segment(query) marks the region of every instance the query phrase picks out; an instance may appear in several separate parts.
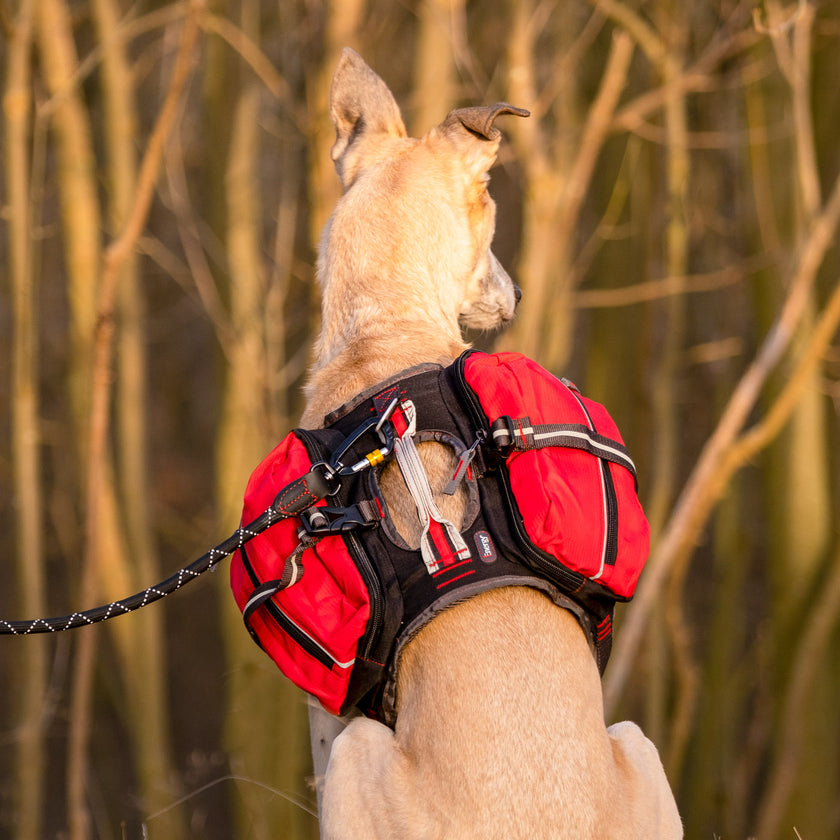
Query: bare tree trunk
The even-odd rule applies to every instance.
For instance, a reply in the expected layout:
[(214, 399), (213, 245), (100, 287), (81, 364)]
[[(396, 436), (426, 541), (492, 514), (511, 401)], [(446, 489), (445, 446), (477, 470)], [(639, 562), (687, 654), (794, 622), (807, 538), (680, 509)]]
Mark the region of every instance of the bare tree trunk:
[[(689, 273), (689, 226), (687, 214), (691, 184), (686, 99), (676, 84), (685, 64), (684, 43), (689, 23), (683, 4), (668, 3), (662, 13), (663, 58), (659, 69), (667, 92), (664, 113), (666, 141), (666, 207), (665, 258), (666, 276), (685, 279)], [(680, 446), (678, 408), (680, 403), (678, 386), (685, 360), (684, 347), (686, 328), (686, 296), (682, 293), (670, 296), (665, 303), (665, 336), (658, 369), (654, 375), (654, 420), (659, 441), (653, 468), (657, 483), (652, 514), (657, 536), (664, 526), (665, 514), (672, 504), (676, 486), (676, 468)], [(699, 683), (698, 667), (684, 610), (683, 587), (688, 564), (673, 570), (666, 600), (665, 615), (673, 648), (677, 687), (675, 709), (665, 761), (666, 769), (674, 783), (679, 779), (696, 707)]]
[[(252, 84), (245, 87), (235, 108), (225, 179), (227, 210), (226, 240), (230, 274), (230, 319), (234, 336), (229, 356), (217, 448), (219, 513), (222, 522), (236, 524), (241, 512), (243, 491), (249, 475), (275, 442), (271, 439), (268, 401), (270, 370), (279, 360), (266, 358), (268, 325), (266, 321), (267, 271), (261, 256), (261, 201), (258, 170), (260, 155), (259, 120), (259, 90)], [(275, 787), (294, 798), (302, 794), (301, 784), (309, 766), (305, 698), (301, 692), (284, 679), (243, 629), (241, 616), (225, 590), (223, 612), (230, 661), (236, 663), (230, 681), (225, 740), (235, 774)], [(313, 822), (306, 812), (280, 798), (267, 799), (259, 787), (241, 787), (236, 817), (242, 833), (258, 838), (305, 837)], [(258, 24), (243, 3), (243, 30), (254, 38), (258, 36)], [(272, 325), (274, 345), (278, 344), (277, 325)]]
[[(47, 0), (39, 4), (39, 28), (42, 62), (54, 101), (54, 117), (60, 165), (60, 184), (67, 267), (71, 292), (72, 331), (77, 349), (72, 364), (79, 460), (85, 464), (84, 488), (86, 549), (79, 602), (92, 604), (102, 592), (117, 600), (130, 590), (131, 577), (114, 488), (114, 476), (108, 450), (111, 345), (115, 291), (118, 275), (140, 232), (150, 204), (162, 144), (171, 127), (197, 29), (195, 20), (188, 17), (172, 85), (145, 152), (138, 188), (121, 234), (103, 256), (100, 240), (101, 230), (90, 126), (77, 86), (77, 64), (69, 11), (64, 0)], [(81, 631), (74, 672), (68, 757), (68, 807), (71, 839), (81, 840), (90, 834), (87, 800), (88, 748), (91, 730), (91, 691), (95, 660), (96, 632)], [(124, 623), (113, 628), (124, 662), (131, 662), (129, 625)]]
[[(790, 430), (783, 436), (781, 457), (783, 464), (780, 473), (785, 479), (778, 484), (777, 509), (786, 513), (775, 520), (780, 537), (776, 559), (779, 565), (779, 580), (784, 582), (779, 595), (780, 618), (787, 619), (797, 612), (830, 545), (831, 503), (829, 493), (828, 462), (823, 456), (827, 445), (827, 434), (819, 373), (816, 369), (791, 420)], [(816, 12), (813, 6), (806, 4), (794, 20), (791, 32), (774, 30), (772, 38), (780, 65), (791, 89), (796, 167), (792, 168), (794, 197), (792, 242), (794, 248), (800, 247), (819, 213), (822, 200), (814, 145), (810, 74), (812, 29)], [(817, 308), (816, 296), (812, 290), (807, 311), (791, 355), (795, 363), (813, 330)], [(776, 3), (771, 3), (771, 26), (777, 26), (783, 19), (781, 10)]]
[[(771, 454), (776, 474), (769, 496), (773, 539), (771, 553), (775, 581), (773, 630), (778, 679), (801, 682), (797, 671), (806, 666), (797, 653), (803, 613), (809, 615), (814, 583), (825, 571), (833, 530), (830, 467), (825, 454), (830, 447), (825, 399), (820, 368), (813, 368), (787, 428)], [(803, 815), (819, 813), (831, 808), (837, 792), (836, 744), (840, 731), (835, 716), (829, 711), (837, 701), (837, 681), (826, 679), (810, 683), (809, 702), (815, 713), (799, 718), (795, 748), (783, 708), (780, 721), (790, 748), (776, 751), (774, 780), (762, 807), (759, 829), (762, 836), (779, 836), (785, 824), (785, 801), (803, 836), (818, 828), (819, 820), (812, 826)], [(813, 30), (817, 7), (804, 3), (793, 18), (776, 1), (767, 5), (770, 37), (779, 66), (788, 85), (793, 123), (793, 159), (796, 165), (789, 168), (792, 196), (790, 243), (792, 249), (800, 248), (820, 211), (822, 199), (813, 128), (811, 69)], [(802, 322), (792, 346), (789, 363), (794, 366), (805, 351), (817, 319), (818, 293), (812, 288)], [(810, 780), (799, 785), (798, 778)]]
[[(11, 30), (7, 58), (7, 82), (3, 100), (5, 165), (9, 197), (9, 273), (13, 302), (12, 391), (12, 461), (17, 523), (16, 548), (18, 589), (21, 605), (27, 615), (42, 616), (46, 609), (44, 564), (40, 437), (38, 358), (37, 350), (38, 318), (32, 248), (29, 145), (31, 112), (29, 72), (33, 30), (33, 2), (22, 0)], [(47, 639), (39, 638), (28, 640), (15, 683), (19, 700), (15, 715), (19, 719), (15, 771), (16, 837), (20, 840), (36, 840), (40, 837), (44, 802), (44, 725), (47, 678)]]
[[(139, 287), (137, 261), (134, 255), (127, 257), (118, 275), (120, 323), (116, 409), (118, 416), (120, 515), (125, 524), (125, 546), (115, 557), (124, 559), (127, 591), (139, 591), (160, 577), (151, 532), (148, 501), (150, 494), (145, 418), (148, 397), (146, 381), (142, 298)], [(128, 714), (126, 722), (131, 738), (143, 797), (142, 813), (156, 812), (177, 797), (178, 791), (170, 756), (166, 686), (166, 662), (163, 647), (162, 611), (145, 609), (120, 626), (120, 655)], [(123, 229), (131, 211), (137, 187), (137, 119), (135, 111), (132, 76), (122, 41), (114, 36), (120, 19), (114, 0), (95, 0), (93, 6), (103, 54), (106, 149), (108, 153), (111, 225), (114, 236)], [(174, 836), (184, 834), (185, 826), (177, 824), (177, 811), (167, 815), (163, 830)]]
[[(91, 352), (99, 278), (101, 225), (90, 127), (84, 105), (72, 82), (77, 63), (69, 10), (64, 0), (42, 0), (37, 3), (40, 56), (49, 89), (56, 102), (53, 120), (59, 163), (59, 182), (71, 315), (71, 370), (70, 383), (79, 453), (86, 451), (85, 422), (89, 408)], [(91, 698), (96, 640), (95, 631), (79, 631), (74, 668), (67, 767), (67, 806), (71, 840), (86, 840), (90, 830), (86, 788), (89, 759), (88, 751), (91, 726)], [(96, 596), (95, 569), (88, 567), (83, 570), (83, 583), (76, 597), (91, 604)]]
[[(595, 99), (583, 121), (572, 104), (554, 109), (555, 122), (567, 126), (583, 123), (580, 134), (573, 145), (567, 132), (565, 140), (558, 140), (541, 122), (546, 115), (539, 104), (544, 100), (536, 81), (537, 40), (546, 6), (515, 1), (510, 9), (513, 17), (508, 54), (508, 89), (511, 102), (538, 103), (529, 120), (517, 121), (510, 131), (525, 172), (522, 247), (518, 272), (524, 293), (517, 319), (500, 344), (538, 359), (552, 371), (565, 368), (571, 351), (574, 324), (573, 293), (577, 279), (572, 271), (579, 216), (619, 97), (625, 85), (634, 46), (629, 36), (621, 31), (615, 34)], [(564, 86), (557, 96), (561, 103), (575, 102), (574, 66), (563, 67)], [(575, 34), (570, 29), (571, 21), (556, 11), (560, 21), (554, 24), (566, 49), (571, 55)]]
[(464, 0), (425, 0), (420, 4), (418, 41), (414, 67), (415, 108), (410, 133), (415, 136), (419, 136), (441, 121), (454, 105), (458, 96), (456, 80), (454, 32), (452, 24), (453, 18), (464, 15)]
[[(512, 327), (501, 339), (501, 346), (541, 360), (549, 369), (556, 360), (546, 358), (546, 333), (550, 331), (568, 346), (573, 316), (569, 302), (568, 281), (571, 258), (567, 232), (559, 229), (558, 219), (563, 203), (564, 180), (570, 165), (571, 152), (568, 141), (553, 141), (542, 127), (543, 112), (534, 110), (527, 120), (515, 122), (508, 130), (524, 169), (523, 221), (522, 242), (517, 275), (523, 290), (523, 299)], [(535, 3), (515, 1), (508, 6), (512, 18), (508, 54), (508, 97), (513, 104), (540, 102), (535, 75), (536, 40), (538, 35)], [(569, 124), (573, 121), (574, 113), (570, 104), (574, 100), (576, 77), (573, 69), (560, 91), (558, 111)], [(546, 312), (556, 306), (561, 320), (547, 323)], [(558, 40), (558, 47), (567, 46), (571, 40), (565, 26), (560, 28), (564, 36)]]
[(311, 69), (307, 81), (307, 110), (310, 116), (308, 136), (310, 140), (309, 153), (309, 199), (310, 241), (317, 246), (323, 228), (340, 193), (340, 187), (330, 156), (330, 149), (334, 141), (334, 131), (329, 115), (329, 93), (332, 75), (343, 47), (348, 46), (361, 49), (360, 37), (361, 23), (366, 0), (329, 0), (324, 5), (325, 26), (323, 50), (323, 57), (319, 64)]

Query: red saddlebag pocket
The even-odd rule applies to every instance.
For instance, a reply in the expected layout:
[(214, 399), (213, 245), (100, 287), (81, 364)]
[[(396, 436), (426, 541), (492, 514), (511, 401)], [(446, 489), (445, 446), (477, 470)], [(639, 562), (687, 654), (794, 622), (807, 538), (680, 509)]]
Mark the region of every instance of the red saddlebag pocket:
[[(378, 591), (375, 582), (366, 581), (352, 553), (352, 540), (336, 533), (313, 540), (303, 531), (300, 515), (279, 521), (241, 547), (232, 558), (231, 583), (234, 597), (244, 616), (249, 632), (287, 677), (304, 690), (314, 695), (331, 714), (342, 714), (355, 703), (378, 675), (369, 680), (364, 672), (371, 664), (356, 669), (357, 656), (377, 631), (371, 618)], [(313, 462), (311, 433), (298, 431), (288, 434), (254, 471), (246, 487), (242, 523), (247, 523), (259, 516), (288, 484), (309, 471)], [(320, 500), (314, 509), (326, 505)]]
[(589, 579), (604, 587), (611, 596), (622, 601), (631, 598), (649, 551), (649, 527), (636, 492), (635, 469), (615, 424), (603, 406), (582, 396), (571, 382), (557, 378), (530, 359), (515, 353), (486, 354), (474, 351), (462, 357), (460, 381), (465, 383), (468, 400), (479, 405), (492, 448), (505, 456), (500, 476), (515, 512), (515, 530), (526, 549), (526, 556), (537, 571), (557, 581), (569, 592)]

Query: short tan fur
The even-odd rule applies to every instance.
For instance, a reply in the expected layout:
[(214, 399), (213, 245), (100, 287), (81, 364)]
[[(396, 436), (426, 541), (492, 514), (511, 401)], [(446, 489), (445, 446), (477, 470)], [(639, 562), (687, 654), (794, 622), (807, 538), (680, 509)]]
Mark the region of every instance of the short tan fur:
[[(493, 590), (453, 607), (431, 621), (405, 648), (397, 673), (397, 719), (395, 731), (366, 717), (340, 722), (315, 707), (311, 713), (313, 752), (320, 791), (321, 831), (326, 840), (469, 838), (591, 838), (599, 840), (672, 840), (683, 836), (679, 815), (655, 747), (632, 722), (605, 727), (600, 677), (578, 619), (534, 589), (517, 587)], [(495, 329), (513, 318), (518, 294), (513, 283), (491, 251), (496, 209), (486, 187), (502, 136), (493, 123), (500, 115), (527, 115), (507, 104), (457, 110), (419, 139), (408, 137), (395, 99), (382, 79), (352, 50), (345, 49), (335, 72), (329, 104), (337, 138), (331, 153), (344, 190), (321, 240), (318, 271), (322, 294), (322, 323), (308, 385), (303, 426), (321, 426), (326, 414), (383, 379), (421, 362), (449, 363), (466, 348), (461, 328)], [(449, 448), (432, 443), (418, 447), (440, 510), (457, 525), (464, 515), (464, 497), (441, 495), (455, 459)], [(411, 545), (419, 545), (420, 529), (414, 504), (395, 466), (389, 465), (380, 481), (397, 528)]]

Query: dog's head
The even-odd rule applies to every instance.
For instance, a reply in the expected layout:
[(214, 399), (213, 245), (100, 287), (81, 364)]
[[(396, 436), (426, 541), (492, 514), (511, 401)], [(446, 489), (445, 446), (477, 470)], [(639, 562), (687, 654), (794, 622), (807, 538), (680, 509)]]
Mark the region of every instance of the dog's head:
[[(501, 134), (493, 124), (499, 114), (529, 115), (526, 111), (505, 104), (456, 110), (419, 140), (408, 137), (397, 104), (386, 84), (354, 51), (345, 48), (335, 73), (330, 96), (330, 112), (337, 132), (332, 154), (344, 191), (322, 238), (319, 267), (325, 307), (343, 307), (344, 321), (358, 328), (365, 313), (403, 313), (414, 319), (427, 316), (442, 330), (460, 325), (478, 329), (492, 329), (511, 319), (520, 294), (490, 249), (495, 227), (495, 205), (488, 191), (489, 170), (496, 160)], [(343, 319), (333, 310), (331, 320)]]

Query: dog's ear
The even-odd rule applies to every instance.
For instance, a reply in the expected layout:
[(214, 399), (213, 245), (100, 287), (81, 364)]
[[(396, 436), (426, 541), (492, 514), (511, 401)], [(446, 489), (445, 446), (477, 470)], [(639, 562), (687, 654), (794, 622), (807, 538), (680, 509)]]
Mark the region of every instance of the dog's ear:
[(354, 179), (355, 173), (349, 163), (348, 156), (361, 138), (377, 134), (395, 137), (405, 137), (407, 133), (397, 104), (391, 92), (383, 80), (369, 67), (358, 53), (345, 46), (333, 77), (330, 93), (330, 114), (336, 130), (336, 139), (330, 154), (343, 185), (346, 189)]
[(441, 132), (464, 148), (469, 177), (478, 178), (488, 171), (495, 161), (501, 133), (494, 125), (495, 118), (506, 113), (527, 118), (531, 112), (500, 101), (494, 105), (463, 108), (451, 111), (440, 127)]
[(523, 117), (530, 117), (530, 111), (502, 102), (493, 105), (463, 108), (451, 111), (442, 125), (446, 127), (460, 124), (469, 131), (487, 140), (495, 141), (500, 139), (501, 133), (493, 124), (498, 115), (511, 114)]

